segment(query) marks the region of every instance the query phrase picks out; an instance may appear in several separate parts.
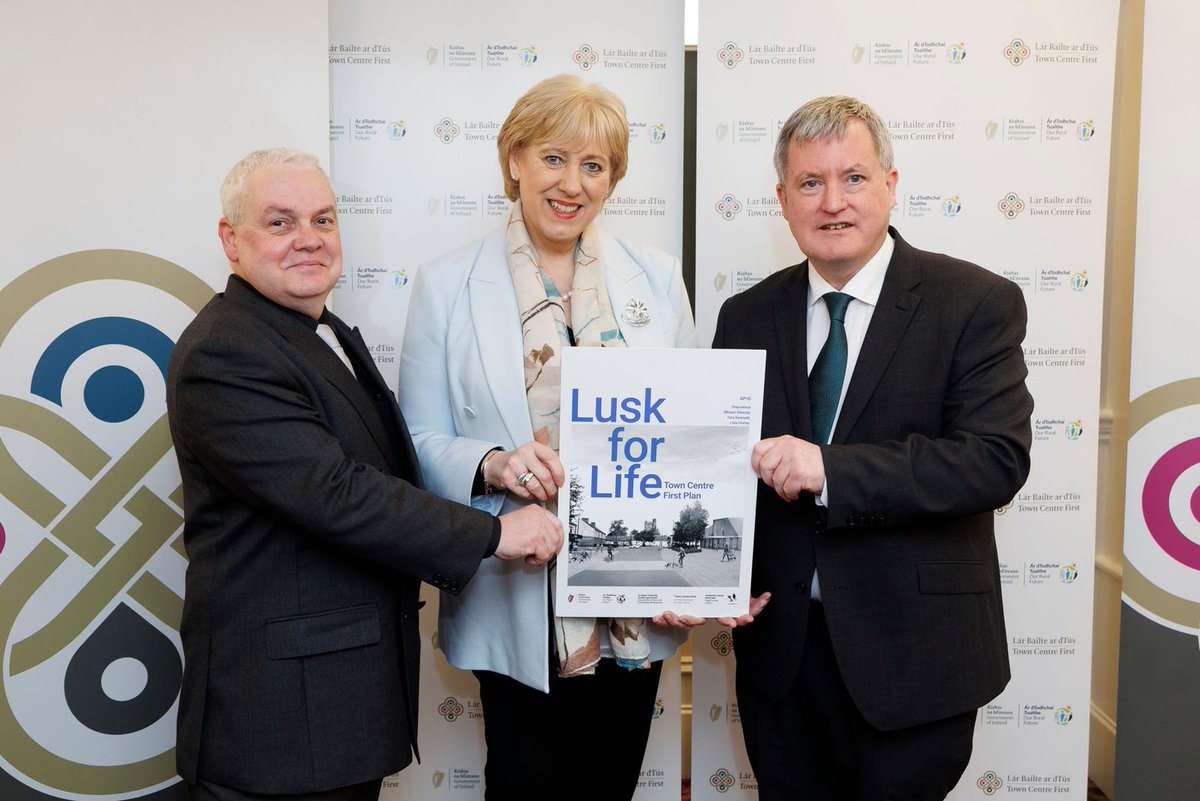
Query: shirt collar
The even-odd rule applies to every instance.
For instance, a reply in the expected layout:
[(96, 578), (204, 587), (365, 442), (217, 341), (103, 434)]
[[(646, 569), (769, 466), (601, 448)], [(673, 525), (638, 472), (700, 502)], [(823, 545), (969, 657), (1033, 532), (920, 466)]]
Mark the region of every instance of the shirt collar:
[(283, 306), (269, 299), (260, 292), (251, 284), (236, 274), (231, 274), (230, 278), (239, 283), (247, 289), (267, 302), (275, 306), (283, 312), (302, 322), (311, 330), (315, 332), (319, 323), (329, 324), (330, 316), (328, 309), (323, 309), (320, 319), (315, 319), (308, 315)]
[(841, 290), (836, 290), (809, 264), (808, 268), (809, 286), (809, 306), (815, 304), (827, 293), (837, 291), (847, 294), (857, 300), (872, 306), (877, 304), (884, 278), (894, 250), (894, 241), (889, 231), (878, 250)]

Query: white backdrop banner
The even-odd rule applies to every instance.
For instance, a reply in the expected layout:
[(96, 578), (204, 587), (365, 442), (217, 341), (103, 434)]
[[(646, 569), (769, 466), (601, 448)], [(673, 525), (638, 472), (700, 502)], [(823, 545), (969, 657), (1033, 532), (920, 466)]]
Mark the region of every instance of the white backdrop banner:
[[(433, 5), (331, 0), (329, 66), (332, 99), (329, 134), (346, 261), (343, 279), (333, 294), (338, 313), (359, 326), (386, 379), (395, 388), (409, 293), (418, 265), (504, 225), (511, 206), (503, 191), (495, 137), (516, 100), (538, 80), (570, 72), (612, 90), (626, 102), (631, 137), (628, 173), (606, 204), (601, 223), (609, 231), (678, 255), (682, 248), (683, 0), (650, 3), (614, 0), (602, 10), (527, 0), (516, 14), (511, 6), (479, 0)], [(423, 651), (420, 721), (423, 763), (386, 780), (383, 799), (419, 798), (447, 789), (464, 799), (483, 797), (483, 739), (477, 684), (473, 677), (450, 668), (435, 647)], [(665, 664), (659, 705), (636, 799), (678, 798), (680, 780), (678, 659)], [(436, 631), (436, 593), (426, 588), (422, 632)]]
[(683, 35), (682, 0), (651, 3), (621, 0), (607, 4), (603, 12), (539, 0), (525, 0), (518, 15), (511, 6), (480, 0), (434, 5), (332, 0), (329, 54), (332, 101), (330, 140), (346, 254), (346, 272), (334, 295), (338, 313), (359, 326), (386, 379), (394, 389), (411, 282), (418, 265), (483, 235), (506, 222), (511, 205), (504, 194), (495, 138), (515, 101), (536, 82), (565, 72), (612, 89), (626, 104), (631, 136), (628, 173), (605, 205), (601, 223), (608, 231), (678, 255), (682, 245)]
[[(754, 0), (737, 4), (706, 4), (701, 8), (698, 80), (696, 302), (701, 340), (711, 336), (721, 302), (772, 273), (802, 260), (776, 202), (772, 151), (778, 129), (795, 108), (817, 95), (850, 94), (867, 101), (889, 122), (900, 176), (892, 222), (914, 246), (966, 258), (1012, 280), (1024, 289), (1031, 317), (1025, 348), (1035, 403), (1033, 473), (1013, 503), (996, 514), (1013, 678), (1005, 692), (980, 712), (973, 759), (952, 799), (1046, 791), (1077, 800), (1085, 798), (1090, 666), (1100, 333), (1117, 0), (978, 4), (860, 0), (836, 7), (794, 0)], [(693, 789), (695, 798), (753, 797), (747, 763), (730, 761), (729, 738), (703, 711), (733, 710), (731, 670), (722, 684), (700, 675), (710, 663), (697, 657), (695, 688), (713, 688), (713, 697), (693, 696)], [(737, 728), (736, 714), (716, 717)]]
[(216, 235), (219, 185), (230, 167), (252, 149), (281, 144), (326, 156), (328, 11), (325, 0), (151, 4), (130, 0), (93, 4), (57, 1), (8, 3), (0, 33), (0, 66), (10, 78), (0, 85), (6, 123), (0, 133), (0, 214), (7, 223), (6, 257), (0, 268), (0, 719), (0, 795), (5, 801), (60, 799), (181, 799), (185, 795), (175, 772), (175, 722), (182, 660), (178, 632), (183, 590), (182, 499), (165, 416), (165, 371), (175, 339), (230, 272)]
[(1120, 711), (1115, 774), (1117, 798), (1192, 799), (1200, 782), (1200, 764), (1193, 757), (1200, 734), (1200, 483), (1200, 354), (1194, 346), (1200, 337), (1195, 305), (1200, 293), (1200, 235), (1185, 204), (1165, 202), (1179, 186), (1193, 186), (1200, 180), (1200, 166), (1189, 155), (1200, 118), (1200, 108), (1179, 90), (1193, 68), (1185, 54), (1200, 34), (1200, 9), (1186, 0), (1156, 0), (1146, 3), (1136, 257), (1126, 494), (1118, 704)]

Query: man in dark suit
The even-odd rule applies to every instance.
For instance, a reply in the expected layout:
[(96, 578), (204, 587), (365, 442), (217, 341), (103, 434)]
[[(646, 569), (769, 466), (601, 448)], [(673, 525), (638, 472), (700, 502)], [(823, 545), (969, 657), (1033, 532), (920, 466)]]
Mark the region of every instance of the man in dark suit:
[(1027, 324), (1024, 300), (1017, 286), (973, 264), (910, 247), (888, 223), (897, 181), (886, 124), (867, 105), (847, 96), (814, 99), (796, 111), (781, 129), (775, 155), (781, 211), (807, 261), (779, 272), (723, 304), (713, 347), (767, 350), (762, 439), (751, 454), (759, 486), (752, 584), (756, 599), (736, 630), (737, 688), (747, 748), (764, 799), (942, 799), (959, 779), (970, 757), (976, 710), (1003, 690), (1009, 674), (992, 511), (1013, 497), (1028, 475), (1031, 406), (1021, 345)]
[(253, 153), (233, 168), (223, 186), (219, 236), (235, 275), (184, 331), (171, 357), (168, 379), (168, 414), (183, 484), (188, 571), (181, 634), (186, 658), (178, 721), (177, 765), (193, 800), (220, 801), (268, 797), (350, 801), (377, 799), (382, 778), (408, 765), (416, 748), (419, 581), (424, 580), (452, 593), (461, 590), (487, 556), (544, 564), (562, 545), (558, 519), (534, 505), (498, 519), (425, 492), (405, 422), (359, 334), (323, 307), (343, 267), (336, 206), (328, 180), (313, 156), (277, 149)]

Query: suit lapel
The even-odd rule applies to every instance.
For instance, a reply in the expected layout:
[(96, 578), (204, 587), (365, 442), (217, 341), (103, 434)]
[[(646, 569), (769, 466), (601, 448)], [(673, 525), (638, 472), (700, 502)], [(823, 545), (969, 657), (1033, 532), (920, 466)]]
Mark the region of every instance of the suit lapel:
[[(392, 443), (378, 410), (360, 380), (351, 374), (329, 346), (312, 332), (288, 330), (285, 335), (309, 360), (323, 377), (338, 390), (354, 408), (362, 422), (395, 472), (401, 468), (396, 462), (396, 443)], [(329, 314), (329, 322), (362, 379), (368, 385), (382, 380), (361, 337), (338, 318)]]
[[(411, 484), (421, 487), (420, 467), (411, 437), (393, 394), (380, 373), (357, 327), (350, 328), (338, 318), (332, 319), (358, 372), (359, 394), (366, 395), (365, 386), (382, 401), (374, 404), (368, 396), (366, 400), (377, 413), (373, 415), (363, 413), (364, 409), (352, 396), (348, 396), (367, 426), (372, 436), (380, 446), (393, 470), (398, 475), (405, 477), (412, 476)], [(391, 437), (385, 422), (379, 419), (381, 415), (387, 415), (395, 424), (395, 435)]]
[[(468, 279), (471, 318), (487, 384), (512, 442), (519, 445), (532, 439), (532, 427), (525, 399), (523, 352), (519, 311), (504, 249), (504, 228), (484, 240)], [(518, 406), (504, 400), (518, 398), (522, 401)]]
[[(623, 339), (630, 348), (663, 347), (665, 340), (662, 328), (664, 310), (656, 307), (656, 300), (643, 267), (628, 254), (615, 237), (602, 234), (602, 254), (605, 261), (605, 278), (612, 310)], [(645, 304), (649, 319), (644, 325), (636, 326), (629, 321), (635, 317), (626, 314), (626, 306), (631, 300)]]
[[(392, 468), (398, 475), (404, 465), (397, 464), (398, 450), (406, 446), (411, 451), (411, 442), (404, 437), (405, 443), (393, 443), (375, 405), (365, 389), (334, 352), (316, 333), (313, 327), (262, 296), (236, 276), (230, 276), (225, 295), (227, 300), (246, 309), (294, 346), (318, 373), (342, 394), (353, 407)], [(390, 393), (378, 372), (371, 356), (357, 330), (351, 331), (343, 321), (330, 313), (329, 322), (357, 370), (368, 385), (376, 384), (390, 399)], [(415, 456), (410, 461), (415, 472)]]
[(895, 248), (885, 276), (879, 299), (864, 339), (846, 395), (830, 442), (844, 444), (848, 433), (858, 421), (888, 366), (921, 300), (921, 296), (912, 291), (921, 281), (920, 269), (913, 257), (912, 249), (894, 229), (889, 229), (895, 241)]
[(774, 304), (774, 314), (779, 361), (788, 408), (792, 414), (791, 429), (800, 438), (811, 440), (811, 416), (809, 399), (806, 354), (807, 342), (808, 268), (806, 263), (790, 268), (793, 274), (782, 285), (782, 291), (776, 294)]

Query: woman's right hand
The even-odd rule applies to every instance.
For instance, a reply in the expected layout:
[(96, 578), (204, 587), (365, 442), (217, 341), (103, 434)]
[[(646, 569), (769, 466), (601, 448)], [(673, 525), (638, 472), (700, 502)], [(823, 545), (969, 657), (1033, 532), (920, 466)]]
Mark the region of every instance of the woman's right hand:
[[(556, 452), (548, 446), (535, 439), (510, 451), (501, 451), (490, 457), (484, 465), (484, 479), (493, 489), (502, 489), (523, 500), (535, 500), (543, 503), (555, 498), (565, 479), (565, 472)], [(527, 472), (531, 474), (524, 482), (520, 480)]]

